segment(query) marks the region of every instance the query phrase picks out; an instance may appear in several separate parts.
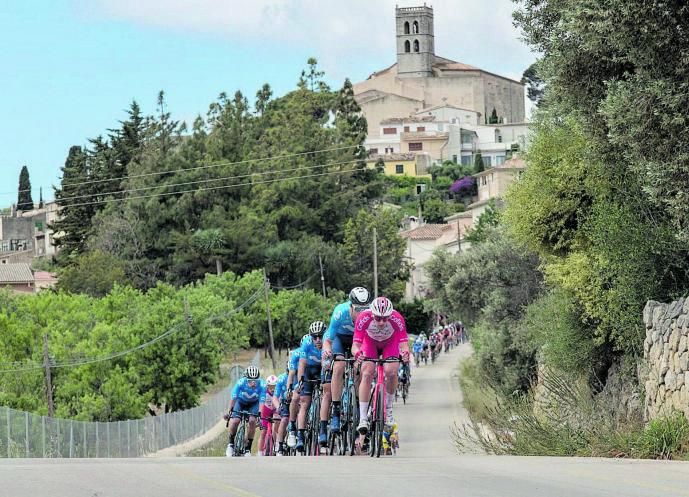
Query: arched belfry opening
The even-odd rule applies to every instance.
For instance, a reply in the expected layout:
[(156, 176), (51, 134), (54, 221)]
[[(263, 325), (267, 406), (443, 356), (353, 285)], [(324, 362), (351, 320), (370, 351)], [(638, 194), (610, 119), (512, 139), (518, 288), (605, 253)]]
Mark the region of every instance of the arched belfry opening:
[(413, 21), (413, 34), (418, 34), (419, 32), (419, 24), (417, 20)]
[(411, 49), (410, 41), (408, 40), (406, 40), (405, 43), (405, 53), (410, 53)]
[(416, 52), (417, 54), (420, 50), (420, 45), (418, 40), (414, 40), (413, 45), (415, 54)]
[(410, 34), (410, 26), (409, 22), (405, 22), (404, 25), (404, 34)]

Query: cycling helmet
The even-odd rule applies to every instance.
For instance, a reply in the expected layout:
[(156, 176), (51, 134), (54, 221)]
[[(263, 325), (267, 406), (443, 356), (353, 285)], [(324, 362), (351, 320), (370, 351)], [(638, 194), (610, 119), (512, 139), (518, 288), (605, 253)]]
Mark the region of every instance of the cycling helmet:
[(349, 300), (352, 305), (356, 307), (363, 306), (367, 306), (370, 301), (370, 296), (369, 292), (366, 288), (362, 287), (355, 287), (350, 291), (349, 296)]
[(302, 346), (310, 341), (310, 334), (307, 334), (303, 336), (300, 342), (300, 346)]
[(427, 338), (425, 333), (421, 333), (420, 336), (420, 338), (425, 339)]
[(321, 321), (313, 321), (309, 327), (309, 335), (313, 337), (321, 337), (324, 335), (325, 331), (325, 324)]
[(246, 378), (254, 380), (259, 378), (260, 374), (258, 367), (254, 366), (250, 366), (245, 370), (244, 375)]
[(391, 302), (388, 298), (384, 297), (378, 297), (370, 304), (370, 308), (374, 316), (379, 317), (388, 317), (392, 314), (393, 310), (393, 306)]
[(274, 386), (277, 384), (278, 378), (274, 375), (270, 375), (266, 380), (267, 387), (268, 386)]

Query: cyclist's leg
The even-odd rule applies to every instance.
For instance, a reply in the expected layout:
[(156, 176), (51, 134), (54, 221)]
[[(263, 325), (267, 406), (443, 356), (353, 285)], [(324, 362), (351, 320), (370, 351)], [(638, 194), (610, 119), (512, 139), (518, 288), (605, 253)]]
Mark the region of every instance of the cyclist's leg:
[[(339, 431), (340, 427), (340, 410), (343, 387), (344, 374), (345, 368), (345, 362), (341, 361), (334, 361), (331, 383), (331, 388), (333, 407), (333, 419), (331, 428), (335, 431)], [(352, 340), (353, 336), (346, 336), (336, 335), (333, 340), (332, 348), (334, 357), (343, 358), (347, 356), (349, 351), (351, 351)]]
[(268, 421), (266, 419), (272, 415), (272, 410), (268, 409), (265, 405), (260, 405), (260, 417), (261, 415), (260, 424), (260, 428), (258, 446), (258, 454), (263, 456), (263, 452), (268, 425)]
[(285, 439), (289, 417), (289, 405), (283, 400), (280, 404), (279, 412), (280, 418), (277, 429), (277, 435), (276, 439), (278, 448), (280, 453), (284, 453), (286, 450), (285, 443)]
[(240, 422), (240, 416), (239, 412), (245, 409), (246, 406), (239, 400), (237, 400), (233, 408), (229, 422), (228, 429), (229, 427), (228, 444), (228, 452), (230, 449), (230, 447), (234, 448), (235, 435), (236, 435)]
[(320, 372), (320, 366), (306, 366), (304, 377), (305, 381), (300, 392), (300, 406), (297, 420), (298, 436), (297, 446), (302, 449), (305, 435), (307, 415), (311, 404), (314, 384), (311, 380), (315, 380)]
[[(392, 411), (395, 392), (398, 384), (399, 362), (396, 361), (384, 364), (385, 379), (386, 403), (386, 414), (385, 412), (386, 421), (392, 422)], [(396, 359), (400, 356), (399, 341), (395, 334), (385, 344), (385, 346), (382, 352), (382, 357), (386, 359)]]
[[(375, 371), (375, 363), (364, 361), (361, 366), (359, 392), (359, 401), (360, 417), (359, 430), (365, 433), (368, 429), (368, 416), (369, 400), (371, 395), (372, 383)], [(378, 348), (369, 337), (365, 337), (361, 345), (361, 351), (364, 358), (376, 359), (379, 357)]]
[[(320, 411), (319, 416), (320, 423), (319, 430), (319, 443), (323, 444), (323, 445), (327, 443), (327, 427), (330, 413), (331, 379), (332, 371), (324, 369), (321, 370), (321, 382), (322, 386)], [(326, 395), (327, 397), (327, 406), (326, 403)]]

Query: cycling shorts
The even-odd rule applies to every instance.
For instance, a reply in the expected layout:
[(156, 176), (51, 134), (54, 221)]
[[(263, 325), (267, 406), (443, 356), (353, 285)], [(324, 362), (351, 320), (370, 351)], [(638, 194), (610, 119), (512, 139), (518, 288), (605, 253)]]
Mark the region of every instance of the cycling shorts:
[(304, 382), (301, 389), (300, 396), (310, 396), (312, 395), (315, 384), (312, 380), (321, 379), (322, 375), (322, 369), (320, 365), (313, 365), (309, 366), (307, 365), (304, 372)]
[(382, 357), (383, 359), (396, 358), (400, 356), (400, 343), (398, 338), (395, 334), (388, 340), (381, 342), (374, 340), (367, 336), (364, 339), (361, 343), (361, 350), (365, 358), (376, 359)]
[[(261, 416), (261, 418), (272, 418), (275, 412), (275, 409), (268, 408), (265, 404), (261, 406), (260, 410)], [(268, 427), (268, 421), (261, 419), (261, 425), (263, 429), (267, 429)]]
[(344, 335), (336, 334), (332, 339), (332, 351), (334, 356), (338, 356), (351, 355), (351, 349), (353, 341), (353, 335)]
[(280, 402), (280, 404), (279, 413), (280, 417), (284, 418), (289, 417), (289, 404), (284, 400)]
[(231, 416), (233, 418), (240, 418), (239, 411), (246, 411), (251, 412), (252, 416), (259, 417), (259, 412), (260, 404), (258, 400), (251, 402), (244, 402), (240, 400), (237, 400), (234, 405)]

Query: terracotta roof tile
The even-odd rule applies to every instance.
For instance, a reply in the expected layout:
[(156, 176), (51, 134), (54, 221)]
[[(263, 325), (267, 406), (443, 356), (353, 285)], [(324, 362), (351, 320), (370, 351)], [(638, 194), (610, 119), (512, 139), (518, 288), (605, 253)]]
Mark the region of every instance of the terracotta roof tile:
[(425, 224), (414, 229), (405, 231), (399, 234), (400, 236), (414, 240), (434, 240), (440, 238), (446, 230), (452, 227), (450, 224)]

